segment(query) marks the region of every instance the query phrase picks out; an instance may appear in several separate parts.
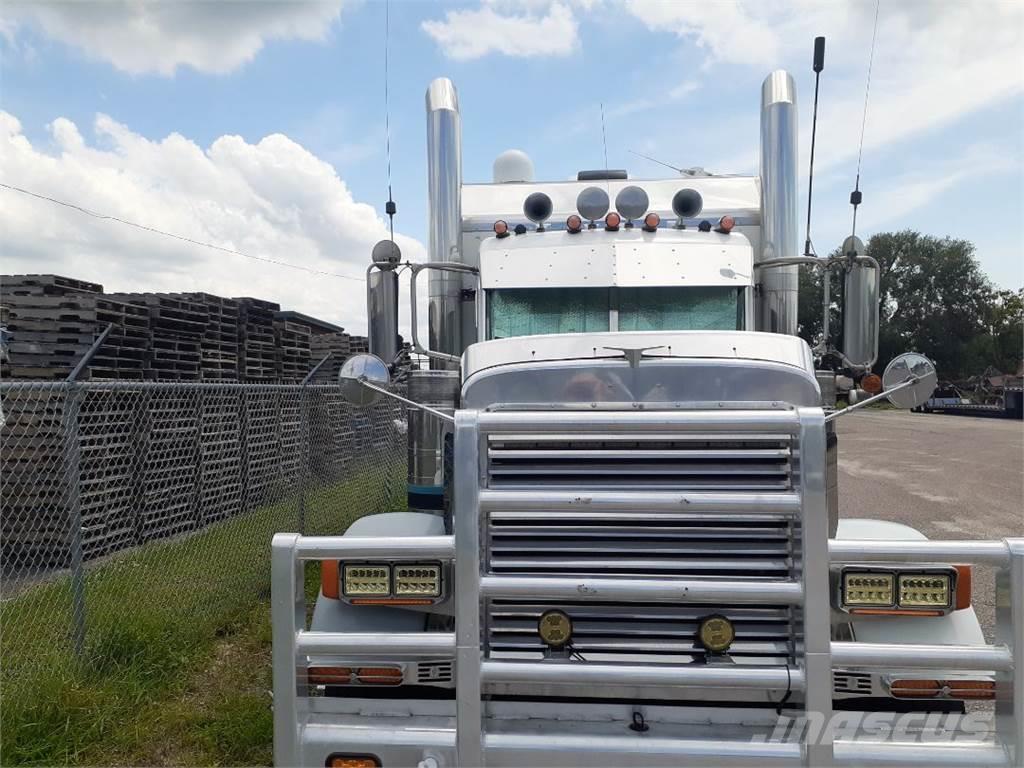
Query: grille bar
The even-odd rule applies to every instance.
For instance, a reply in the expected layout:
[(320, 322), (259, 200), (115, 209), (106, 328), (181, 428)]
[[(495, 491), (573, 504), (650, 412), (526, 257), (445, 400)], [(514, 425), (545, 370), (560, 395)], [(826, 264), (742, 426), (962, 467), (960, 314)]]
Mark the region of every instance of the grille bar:
[[(573, 623), (572, 650), (590, 664), (651, 664), (659, 668), (706, 660), (697, 634), (702, 620), (713, 613), (728, 616), (737, 633), (729, 654), (736, 664), (774, 666), (791, 664), (802, 650), (798, 556), (800, 497), (794, 469), (799, 456), (794, 439), (784, 425), (788, 414), (759, 414), (738, 434), (704, 422), (688, 433), (684, 423), (624, 431), (592, 425), (575, 434), (550, 434), (525, 428), (488, 435), (486, 488), (479, 495), (484, 518), (485, 573), (480, 584), (485, 607), (486, 658), (514, 662), (539, 661), (550, 655), (536, 631), (541, 614), (554, 608), (568, 613)], [(717, 417), (713, 411), (693, 418)]]

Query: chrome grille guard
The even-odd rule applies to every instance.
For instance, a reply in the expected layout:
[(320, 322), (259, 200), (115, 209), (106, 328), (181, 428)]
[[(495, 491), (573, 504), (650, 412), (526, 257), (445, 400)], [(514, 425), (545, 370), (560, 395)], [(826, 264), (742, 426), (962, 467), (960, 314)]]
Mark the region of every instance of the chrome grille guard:
[[(723, 756), (731, 764), (758, 765), (782, 759), (793, 765), (878, 764), (1019, 765), (1024, 757), (1024, 665), (1019, 658), (1024, 641), (1024, 538), (995, 541), (829, 541), (825, 503), (825, 421), (821, 408), (740, 410), (486, 412), (461, 411), (456, 414), (455, 465), (463, 468), (454, 485), (455, 527), (453, 536), (388, 539), (275, 535), (272, 547), (272, 594), (275, 764), (302, 765), (310, 741), (323, 738), (330, 725), (310, 720), (304, 669), (310, 654), (378, 657), (383, 651), (397, 658), (454, 658), (456, 670), (455, 728), (432, 732), (426, 742), (434, 752), (450, 754), (458, 766), (480, 766), (513, 750), (527, 763), (531, 751), (549, 756), (554, 738), (558, 750), (600, 751), (604, 758), (629, 761), (637, 748), (636, 734), (574, 737), (572, 733), (514, 733), (490, 728), (482, 691), (487, 683), (511, 682), (662, 685), (681, 690), (709, 685), (750, 689), (790, 687), (803, 693), (804, 710), (827, 723), (832, 715), (832, 672), (835, 667), (938, 669), (993, 672), (996, 686), (997, 744), (989, 741), (924, 744), (834, 740), (825, 729), (813, 743), (784, 744), (676, 739), (645, 739), (644, 754), (675, 761)], [(764, 510), (766, 501), (777, 512), (793, 515), (801, 524), (802, 567), (797, 578), (763, 580), (554, 577), (486, 574), (481, 559), (481, 530), (491, 512), (587, 508), (596, 511), (705, 509), (740, 514)], [(765, 666), (661, 665), (619, 664), (572, 664), (484, 659), (481, 644), (481, 606), (485, 599), (541, 598), (553, 599), (792, 605), (803, 610), (803, 646), (795, 669)], [(796, 439), (799, 486), (783, 496), (749, 492), (704, 493), (657, 491), (542, 492), (488, 489), (486, 456), (489, 434), (649, 432), (685, 431), (790, 434)], [(832, 642), (830, 634), (829, 561), (972, 563), (997, 567), (997, 643), (983, 646), (914, 645)], [(438, 559), (454, 563), (455, 631), (390, 635), (307, 632), (303, 572), (306, 560), (367, 558), (386, 552), (389, 559)], [(388, 728), (373, 729), (372, 718), (358, 730), (362, 738), (390, 738)]]

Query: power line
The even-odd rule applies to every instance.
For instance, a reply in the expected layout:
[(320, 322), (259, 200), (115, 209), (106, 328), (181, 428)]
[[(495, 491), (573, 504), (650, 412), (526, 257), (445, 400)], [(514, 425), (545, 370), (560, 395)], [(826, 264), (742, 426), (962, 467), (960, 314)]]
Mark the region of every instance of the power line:
[(0, 182), (0, 187), (75, 210), (96, 219), (113, 221), (127, 226), (192, 244), (266, 263), (314, 274), (361, 282), (365, 282), (365, 278), (316, 269), (264, 257), (248, 254), (243, 252), (169, 232), (134, 222), (116, 216), (99, 213), (76, 204), (41, 194), (16, 186)]

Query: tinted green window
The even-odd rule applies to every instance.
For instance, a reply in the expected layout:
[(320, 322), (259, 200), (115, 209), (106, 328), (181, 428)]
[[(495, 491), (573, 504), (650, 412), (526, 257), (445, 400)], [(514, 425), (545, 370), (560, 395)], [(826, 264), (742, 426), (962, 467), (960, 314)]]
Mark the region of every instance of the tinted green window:
[(729, 287), (705, 287), (687, 286), (679, 287), (618, 288), (619, 331), (710, 330), (736, 330), (742, 326), (742, 307), (739, 290)]
[(488, 307), (490, 338), (495, 339), (542, 334), (594, 332), (605, 332), (609, 330), (609, 290), (605, 288), (582, 289), (578, 288), (544, 288), (540, 289), (509, 289), (489, 292)]

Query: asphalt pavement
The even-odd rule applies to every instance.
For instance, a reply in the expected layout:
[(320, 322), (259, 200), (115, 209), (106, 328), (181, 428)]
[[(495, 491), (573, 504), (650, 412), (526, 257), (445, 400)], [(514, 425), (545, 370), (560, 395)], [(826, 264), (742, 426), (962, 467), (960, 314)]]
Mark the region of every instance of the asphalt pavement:
[[(931, 539), (993, 539), (1024, 536), (1024, 422), (1015, 420), (905, 412), (862, 410), (838, 420), (840, 516), (874, 518), (900, 522), (917, 529)], [(991, 641), (994, 623), (994, 574), (988, 569), (975, 569), (974, 603), (987, 638)]]

